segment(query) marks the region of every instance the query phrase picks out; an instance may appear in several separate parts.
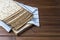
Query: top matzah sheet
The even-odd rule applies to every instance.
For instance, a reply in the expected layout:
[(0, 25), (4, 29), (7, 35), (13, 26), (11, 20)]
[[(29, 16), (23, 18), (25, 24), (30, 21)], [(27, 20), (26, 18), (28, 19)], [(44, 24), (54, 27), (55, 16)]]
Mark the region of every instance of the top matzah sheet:
[(0, 0), (0, 20), (2, 20), (6, 18), (16, 12), (21, 9), (21, 7), (17, 5), (14, 1), (10, 0)]

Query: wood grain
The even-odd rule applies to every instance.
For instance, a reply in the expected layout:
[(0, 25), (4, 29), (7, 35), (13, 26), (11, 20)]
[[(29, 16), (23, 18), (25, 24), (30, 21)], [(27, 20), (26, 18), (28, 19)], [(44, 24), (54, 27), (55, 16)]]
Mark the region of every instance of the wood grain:
[[(11, 39), (11, 40), (60, 40), (60, 0), (15, 0), (19, 2), (21, 2), (25, 4), (30, 5), (30, 6), (34, 6), (39, 8), (39, 17), (40, 17), (40, 24), (41, 26), (38, 28), (38, 27), (32, 26), (32, 28), (29, 29), (26, 31), (24, 33), (20, 34), (20, 36), (16, 36), (14, 34), (12, 31), (11, 33), (7, 33), (3, 28), (0, 28), (0, 36), (1, 38), (0, 39), (3, 39), (5, 37), (6, 38), (9, 37), (9, 39)], [(15, 38), (17, 38), (15, 39)], [(2, 37), (3, 37), (3, 38)], [(12, 39), (11, 38), (12, 38)], [(6, 40), (7, 40), (7, 39)]]

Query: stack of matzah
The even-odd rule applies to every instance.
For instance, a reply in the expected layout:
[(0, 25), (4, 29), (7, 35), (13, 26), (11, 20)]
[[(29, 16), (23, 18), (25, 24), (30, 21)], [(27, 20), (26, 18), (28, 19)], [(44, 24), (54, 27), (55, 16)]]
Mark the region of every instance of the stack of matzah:
[(29, 26), (31, 24), (27, 24), (27, 22), (31, 20), (33, 15), (29, 12), (17, 4), (15, 1), (11, 0), (0, 0), (0, 20), (2, 20), (7, 24), (11, 26), (14, 33), (17, 34), (21, 31)]

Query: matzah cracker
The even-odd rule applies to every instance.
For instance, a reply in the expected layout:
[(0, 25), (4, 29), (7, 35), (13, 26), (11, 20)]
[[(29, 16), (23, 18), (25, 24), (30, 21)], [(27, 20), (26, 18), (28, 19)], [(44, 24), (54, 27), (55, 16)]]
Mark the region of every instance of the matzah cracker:
[(10, 0), (0, 0), (0, 20), (2, 20), (6, 18), (16, 12), (21, 9), (21, 7), (17, 5), (14, 1)]
[(32, 26), (33, 25), (28, 23), (26, 24), (21, 28), (18, 30), (12, 29), (16, 36), (17, 35), (20, 33), (25, 32), (23, 31), (28, 30), (26, 29)]
[(14, 29), (16, 32), (20, 30), (22, 28), (24, 28), (22, 31), (29, 26), (26, 27), (24, 26), (27, 22), (31, 20), (33, 16), (33, 14), (32, 14), (17, 4), (16, 3), (15, 1), (11, 0), (7, 0), (3, 1), (5, 0), (0, 0), (0, 7), (1, 5), (0, 10), (0, 20), (2, 20), (7, 24), (10, 26), (11, 26), (12, 30)]
[[(5, 23), (9, 25), (16, 30), (18, 30), (20, 28), (26, 23), (30, 20), (32, 19), (32, 14), (20, 6), (14, 1), (10, 0), (9, 1), (5, 0), (7, 1), (2, 0), (3, 7), (1, 7), (2, 9), (0, 13), (0, 19), (4, 21)], [(7, 6), (3, 6), (6, 4)], [(3, 4), (4, 2), (5, 4)], [(1, 2), (1, 1), (0, 0), (0, 2)], [(3, 14), (4, 14), (4, 15), (3, 16)], [(30, 19), (30, 17), (31, 17), (31, 18)]]
[[(19, 28), (23, 27), (23, 25), (32, 19), (33, 15), (33, 14), (30, 13), (24, 9), (25, 10), (20, 11), (19, 13), (15, 15), (13, 13), (13, 16), (10, 16), (8, 17), (4, 20), (7, 24), (12, 25), (10, 26), (16, 30), (21, 29)], [(22, 9), (23, 9), (23, 8), (22, 7)]]

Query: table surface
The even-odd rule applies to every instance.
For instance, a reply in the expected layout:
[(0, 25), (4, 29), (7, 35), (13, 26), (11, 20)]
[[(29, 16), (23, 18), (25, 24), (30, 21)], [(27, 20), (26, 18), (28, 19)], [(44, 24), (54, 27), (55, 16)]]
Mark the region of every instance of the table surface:
[(15, 36), (13, 32), (9, 33), (7, 33), (1, 26), (0, 29), (0, 40), (60, 40), (60, 13), (59, 15), (60, 11), (60, 0), (17, 0), (15, 1), (21, 2), (28, 5), (38, 7), (39, 9), (39, 15), (40, 23), (40, 27), (39, 28), (34, 26), (31, 28), (22, 33), (20, 36)]

